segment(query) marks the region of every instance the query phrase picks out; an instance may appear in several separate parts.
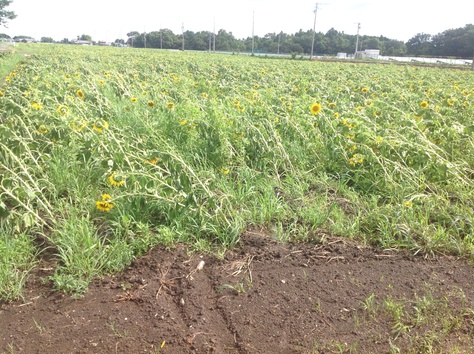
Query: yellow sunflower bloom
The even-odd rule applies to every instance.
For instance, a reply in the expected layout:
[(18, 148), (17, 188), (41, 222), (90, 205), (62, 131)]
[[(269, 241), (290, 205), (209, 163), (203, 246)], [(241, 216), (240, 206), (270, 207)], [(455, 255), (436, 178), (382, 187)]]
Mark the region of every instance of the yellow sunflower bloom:
[(38, 131), (43, 134), (45, 134), (49, 131), (48, 130), (45, 125), (41, 125), (38, 127)]
[(114, 208), (115, 205), (111, 202), (111, 196), (107, 194), (103, 194), (100, 201), (96, 201), (96, 207), (99, 211), (106, 212), (110, 212), (111, 209)]
[(108, 180), (111, 185), (114, 186), (120, 187), (124, 185), (125, 181), (123, 177), (114, 173), (113, 173), (109, 176)]
[(71, 124), (72, 128), (78, 131), (82, 131), (87, 125), (87, 121), (83, 119), (77, 118), (75, 120), (71, 122)]
[(36, 102), (33, 102), (31, 105), (33, 109), (38, 110), (42, 109), (43, 107), (42, 105)]
[(108, 122), (104, 120), (101, 120), (93, 124), (93, 129), (100, 133), (102, 133), (104, 129), (108, 129), (109, 127), (109, 126)]
[(60, 105), (57, 109), (57, 111), (60, 116), (64, 116), (68, 114), (69, 112), (69, 107), (68, 107), (65, 105)]
[(311, 106), (310, 110), (313, 115), (317, 115), (322, 109), (322, 107), (320, 103), (313, 103)]
[(158, 157), (155, 157), (153, 158), (145, 161), (149, 164), (154, 165), (156, 165), (159, 161), (160, 159)]

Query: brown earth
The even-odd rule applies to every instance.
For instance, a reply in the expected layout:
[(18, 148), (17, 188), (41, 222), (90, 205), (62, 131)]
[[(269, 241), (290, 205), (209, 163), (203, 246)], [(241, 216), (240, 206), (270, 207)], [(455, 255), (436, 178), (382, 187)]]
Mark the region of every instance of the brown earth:
[[(423, 257), (395, 251), (379, 251), (353, 244), (348, 241), (323, 236), (319, 243), (293, 244), (279, 244), (264, 233), (256, 231), (243, 234), (240, 247), (226, 252), (223, 258), (188, 253), (184, 245), (168, 250), (157, 247), (136, 261), (120, 274), (95, 280), (83, 298), (75, 299), (52, 290), (42, 279), (51, 273), (51, 265), (44, 264), (28, 280), (24, 302), (0, 304), (0, 353), (306, 353), (390, 353), (396, 345), (403, 352), (425, 352), (426, 343), (436, 344), (435, 352), (451, 353), (455, 348), (460, 353), (474, 353), (474, 316), (472, 311), (474, 295), (474, 269), (463, 260), (449, 257)], [(398, 331), (384, 301), (396, 299), (404, 304), (406, 331)], [(407, 314), (420, 314), (420, 299), (434, 304), (422, 313), (428, 321), (412, 322)], [(455, 325), (438, 327), (436, 322), (443, 322), (451, 318)]]

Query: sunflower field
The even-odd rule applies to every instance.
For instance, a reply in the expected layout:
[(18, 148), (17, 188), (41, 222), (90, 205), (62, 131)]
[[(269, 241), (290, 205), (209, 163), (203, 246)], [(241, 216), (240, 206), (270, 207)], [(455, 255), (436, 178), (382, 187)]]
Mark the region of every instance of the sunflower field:
[(381, 248), (401, 248), (428, 255), (440, 253), (474, 257), (474, 187), (474, 71), (376, 64), (335, 63), (204, 53), (58, 45), (36, 45), (33, 54), (9, 71), (0, 93), (0, 298), (17, 299), (28, 273), (47, 250), (54, 257), (56, 269), (50, 279), (56, 289), (77, 294), (86, 290), (91, 278), (120, 270), (159, 242), (171, 246), (183, 241), (197, 250), (221, 251), (238, 244), (240, 236), (248, 229), (259, 228), (280, 241), (324, 242), (325, 234), (336, 235)]

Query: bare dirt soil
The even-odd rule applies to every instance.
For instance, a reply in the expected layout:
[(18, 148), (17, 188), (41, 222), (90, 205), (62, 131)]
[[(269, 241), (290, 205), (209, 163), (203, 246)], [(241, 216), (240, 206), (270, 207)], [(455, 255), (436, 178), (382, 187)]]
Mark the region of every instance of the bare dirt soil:
[[(223, 258), (189, 253), (183, 245), (170, 250), (160, 247), (153, 249), (120, 274), (95, 280), (84, 297), (77, 299), (54, 291), (42, 279), (51, 273), (52, 264), (45, 261), (27, 282), (24, 301), (0, 305), (0, 353), (304, 353), (356, 352), (361, 353), (389, 353), (397, 347), (403, 352), (424, 352), (422, 340), (436, 344), (438, 352), (450, 353), (454, 348), (461, 353), (474, 353), (474, 316), (464, 309), (472, 308), (474, 296), (474, 269), (463, 260), (447, 257), (426, 258), (403, 252), (379, 251), (353, 244), (345, 240), (323, 236), (319, 243), (279, 244), (263, 232), (255, 231), (244, 234), (238, 248), (226, 252)], [(438, 329), (437, 338), (428, 338), (436, 323), (409, 320), (407, 313), (415, 313), (420, 298), (437, 305), (430, 311), (441, 314), (440, 321), (449, 317), (457, 320), (454, 327)], [(406, 305), (405, 324), (409, 330), (401, 331), (395, 325), (393, 312), (388, 311), (383, 301), (395, 300)], [(426, 318), (431, 314), (423, 312)]]

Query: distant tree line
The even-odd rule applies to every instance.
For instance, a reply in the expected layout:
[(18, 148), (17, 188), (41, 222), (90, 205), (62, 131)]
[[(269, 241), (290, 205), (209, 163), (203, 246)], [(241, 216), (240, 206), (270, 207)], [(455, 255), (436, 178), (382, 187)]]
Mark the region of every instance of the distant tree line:
[[(126, 44), (138, 48), (144, 48), (183, 49), (183, 35), (184, 37), (184, 49), (189, 50), (205, 51), (214, 49), (214, 42), (216, 51), (244, 52), (251, 52), (253, 43), (254, 52), (259, 53), (278, 54), (289, 54), (293, 53), (304, 54), (310, 54), (313, 40), (313, 30), (301, 31), (294, 34), (281, 33), (269, 33), (262, 37), (255, 36), (252, 44), (252, 36), (244, 39), (237, 39), (231, 32), (221, 29), (215, 35), (208, 31), (193, 32), (188, 30), (181, 34), (174, 34), (170, 29), (161, 29), (163, 30), (144, 33), (133, 31), (127, 34), (128, 38)], [(325, 34), (320, 32), (315, 34), (314, 54), (334, 55), (340, 52), (354, 53), (356, 48), (356, 35), (348, 35), (332, 28)], [(382, 36), (378, 37), (364, 35), (359, 37), (359, 50), (370, 49), (379, 49), (387, 55), (400, 56), (406, 54), (406, 46), (403, 41), (393, 40)]]
[(428, 56), (432, 57), (449, 56), (465, 58), (472, 58), (474, 53), (474, 25), (468, 23), (464, 28), (450, 29), (433, 36), (429, 34), (420, 33), (411, 38), (406, 44), (408, 53), (415, 56)]
[[(188, 50), (207, 51), (211, 50), (231, 52), (252, 52), (252, 46), (255, 53), (270, 54), (310, 54), (313, 41), (313, 30), (300, 31), (293, 34), (281, 33), (269, 33), (261, 37), (256, 36), (238, 40), (231, 32), (221, 29), (215, 34), (208, 31), (193, 32), (188, 30), (181, 34), (175, 34), (169, 29), (160, 29), (162, 30), (143, 33), (136, 31), (128, 32), (126, 40), (118, 39), (113, 43), (120, 46), (126, 45), (138, 48), (184, 49)], [(419, 56), (472, 58), (474, 54), (474, 25), (469, 24), (457, 29), (450, 29), (435, 35), (419, 33), (406, 42), (395, 40), (382, 36), (371, 36), (363, 35), (359, 36), (358, 50), (373, 49), (379, 49), (381, 54), (385, 56)], [(319, 32), (315, 34), (314, 49), (314, 55), (335, 55), (339, 53), (355, 53), (357, 35), (349, 35), (332, 28), (325, 33)], [(24, 36), (14, 36), (13, 40), (29, 41), (32, 37)], [(76, 39), (92, 41), (91, 36), (83, 34)], [(49, 37), (42, 37), (41, 42), (49, 43), (54, 41)], [(0, 34), (0, 39), (11, 39), (7, 34)], [(60, 43), (71, 43), (65, 37)]]
[[(382, 36), (371, 36), (363, 35), (359, 36), (358, 50), (373, 49), (379, 49), (381, 54), (387, 56), (415, 56), (456, 57), (471, 58), (474, 53), (474, 25), (469, 24), (461, 28), (447, 30), (434, 36), (422, 33), (414, 36), (407, 43)], [(142, 48), (183, 49), (183, 35), (184, 37), (184, 48), (188, 50), (198, 50), (203, 51), (210, 50), (238, 52), (252, 52), (252, 38), (238, 39), (230, 32), (221, 29), (215, 35), (207, 30), (198, 32), (186, 31), (182, 34), (174, 34), (170, 29), (161, 29), (163, 30), (144, 33), (133, 31), (127, 34), (128, 38), (126, 42), (130, 46)], [(254, 36), (253, 41), (253, 47), (255, 53), (284, 54), (296, 53), (310, 54), (313, 38), (313, 30), (301, 30), (295, 34), (279, 33), (269, 33), (262, 37)], [(334, 55), (340, 52), (345, 53), (355, 53), (356, 47), (357, 35), (349, 35), (332, 28), (324, 34), (320, 32), (315, 34), (314, 53), (320, 55)]]

